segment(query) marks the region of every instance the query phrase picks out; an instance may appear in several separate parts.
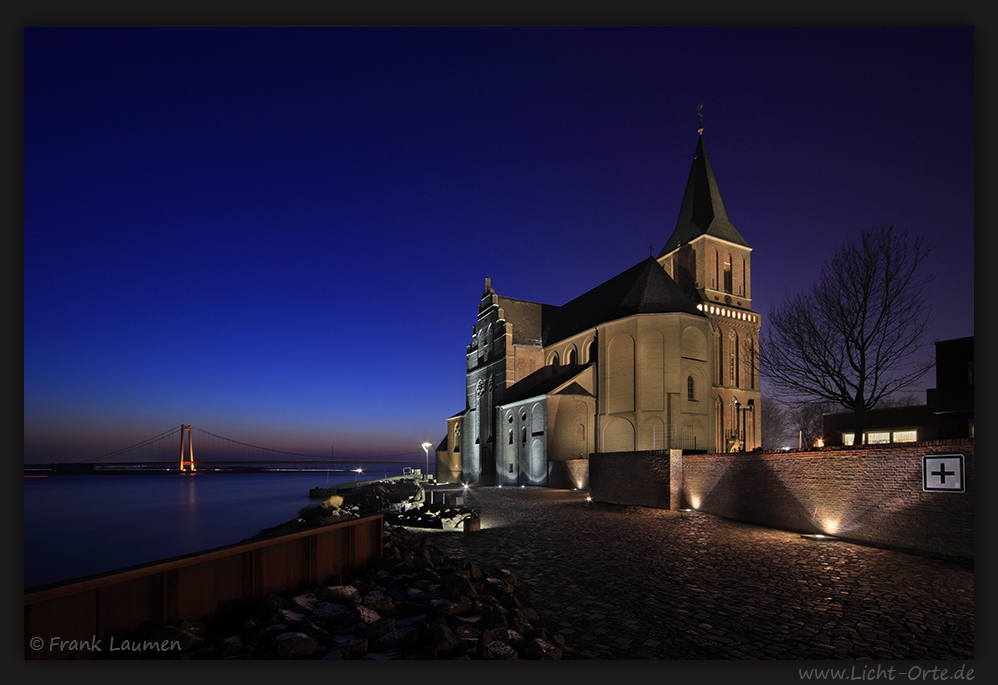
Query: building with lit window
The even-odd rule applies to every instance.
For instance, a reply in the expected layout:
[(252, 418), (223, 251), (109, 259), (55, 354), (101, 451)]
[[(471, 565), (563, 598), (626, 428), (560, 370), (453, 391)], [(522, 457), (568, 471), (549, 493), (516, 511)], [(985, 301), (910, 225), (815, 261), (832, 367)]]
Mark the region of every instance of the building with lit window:
[[(869, 411), (864, 415), (863, 444), (879, 444), (969, 438), (974, 438), (974, 336), (935, 342), (936, 388), (926, 389), (926, 404), (920, 405), (893, 407)], [(855, 441), (854, 415), (849, 412), (823, 414), (823, 439), (826, 446), (853, 445)]]
[(583, 487), (588, 479), (588, 456), (595, 452), (622, 452), (671, 448), (706, 452), (751, 450), (760, 446), (760, 397), (757, 358), (760, 318), (751, 308), (751, 248), (729, 220), (701, 134), (698, 143), (676, 227), (657, 258), (651, 256), (562, 306), (500, 296), (487, 278), (467, 351), (466, 408), (447, 420), (447, 435), (436, 450), (437, 479), (481, 484)]

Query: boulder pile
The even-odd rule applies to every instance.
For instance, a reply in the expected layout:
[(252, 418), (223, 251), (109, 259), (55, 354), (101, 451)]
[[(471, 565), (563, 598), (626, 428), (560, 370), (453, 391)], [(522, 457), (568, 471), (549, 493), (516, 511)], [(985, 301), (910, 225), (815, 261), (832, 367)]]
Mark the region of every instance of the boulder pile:
[(571, 659), (571, 651), (560, 634), (551, 633), (542, 626), (537, 612), (525, 605), (525, 594), (512, 571), (505, 569), (483, 569), (463, 559), (448, 558), (424, 535), (417, 535), (402, 527), (386, 526), (382, 557), (371, 560), (365, 568), (343, 575), (339, 585), (315, 587), (306, 592), (272, 595), (256, 603), (245, 616), (222, 623), (184, 621), (159, 627), (148, 633), (153, 641), (176, 640), (181, 647), (174, 659), (326, 659), (330, 660), (449, 659)]

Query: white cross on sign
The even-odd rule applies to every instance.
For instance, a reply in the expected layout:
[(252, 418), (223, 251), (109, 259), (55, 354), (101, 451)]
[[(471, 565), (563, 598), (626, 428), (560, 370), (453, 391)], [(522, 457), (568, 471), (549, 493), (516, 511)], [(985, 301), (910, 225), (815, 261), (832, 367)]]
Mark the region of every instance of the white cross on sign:
[(945, 455), (923, 455), (923, 491), (964, 492), (964, 456), (960, 454), (949, 454)]

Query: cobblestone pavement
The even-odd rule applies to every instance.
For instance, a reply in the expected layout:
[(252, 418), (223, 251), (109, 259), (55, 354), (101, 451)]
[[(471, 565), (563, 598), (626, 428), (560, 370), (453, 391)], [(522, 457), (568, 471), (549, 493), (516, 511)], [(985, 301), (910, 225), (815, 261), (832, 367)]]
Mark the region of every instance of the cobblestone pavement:
[(821, 542), (803, 538), (798, 534), (748, 525), (705, 514), (586, 502), (584, 492), (540, 489), (477, 488), (470, 491), (468, 503), (482, 514), (482, 531), (435, 533), (433, 540), (447, 555), (515, 571), (530, 603), (550, 628), (563, 634), (578, 659), (974, 659), (974, 572), (971, 565), (838, 541)]

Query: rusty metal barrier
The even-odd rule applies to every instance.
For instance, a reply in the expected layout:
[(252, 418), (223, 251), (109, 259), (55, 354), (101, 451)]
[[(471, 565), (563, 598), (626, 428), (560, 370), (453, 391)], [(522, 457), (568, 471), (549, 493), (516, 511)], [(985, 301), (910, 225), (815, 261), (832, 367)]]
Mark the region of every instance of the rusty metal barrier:
[(74, 581), (39, 588), (24, 594), (24, 653), (26, 659), (89, 659), (101, 657), (99, 645), (150, 624), (211, 618), (251, 600), (286, 591), (294, 591), (339, 579), (343, 571), (363, 567), (369, 559), (381, 556), (384, 524), (381, 514), (346, 521), (262, 541), (237, 544)]

